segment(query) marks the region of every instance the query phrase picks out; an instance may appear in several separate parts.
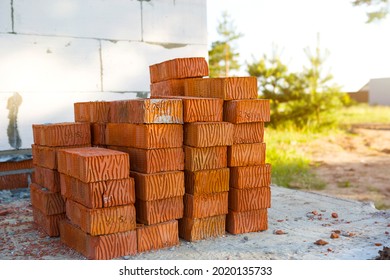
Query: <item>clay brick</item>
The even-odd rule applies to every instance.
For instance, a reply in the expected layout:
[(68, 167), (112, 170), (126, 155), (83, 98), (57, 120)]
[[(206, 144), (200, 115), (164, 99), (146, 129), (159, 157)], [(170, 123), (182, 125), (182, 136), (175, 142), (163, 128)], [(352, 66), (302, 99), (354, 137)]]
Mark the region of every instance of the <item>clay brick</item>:
[(106, 142), (106, 123), (91, 123), (91, 139), (92, 145), (97, 146), (102, 146), (107, 145)]
[(147, 226), (143, 225), (137, 225), (137, 240), (138, 252), (144, 252), (154, 250), (156, 250), (167, 247), (171, 247), (179, 244), (178, 225), (177, 220), (172, 220), (166, 222)]
[(250, 188), (269, 187), (271, 183), (271, 164), (265, 164), (256, 166), (236, 167), (230, 167), (230, 187), (238, 189)]
[(69, 175), (87, 183), (108, 180), (129, 178), (129, 155), (125, 153), (117, 151), (101, 148), (89, 147), (85, 148), (65, 149), (58, 151), (58, 168), (59, 172)]
[(99, 235), (130, 231), (136, 229), (136, 216), (134, 204), (130, 204), (122, 206), (117, 206), (105, 208), (94, 209), (90, 209), (74, 201), (68, 199), (66, 202), (66, 214), (72, 223), (80, 227), (83, 231), (92, 235)]
[(185, 191), (184, 180), (184, 171), (174, 171), (172, 172), (163, 172), (150, 174), (146, 174), (137, 172), (130, 172), (130, 176), (134, 177), (136, 189), (136, 198), (145, 201), (157, 200), (169, 198), (174, 197), (183, 196)]
[(209, 71), (207, 61), (202, 57), (190, 57), (186, 58), (177, 58), (159, 63), (155, 64), (149, 66), (150, 74), (150, 79), (151, 83), (154, 83), (166, 80), (185, 78), (198, 77), (208, 76)]
[(183, 124), (183, 107), (180, 99), (159, 99), (153, 98), (143, 99), (138, 99), (115, 101), (111, 102), (110, 117), (112, 123), (136, 123), (140, 124), (145, 123), (160, 123)]
[(229, 191), (229, 172), (230, 174), (229, 168), (223, 168), (219, 169), (206, 170), (192, 171), (185, 171), (185, 185), (186, 193), (197, 195), (208, 194), (213, 193), (224, 192)]
[(251, 144), (235, 144), (228, 147), (227, 152), (227, 163), (229, 167), (239, 166), (243, 166), (258, 165), (265, 164), (266, 152), (266, 143), (253, 143)]
[(183, 144), (183, 125), (179, 124), (138, 124), (116, 123), (108, 123), (106, 129), (106, 141), (107, 145), (147, 149), (172, 148), (181, 147)]
[(79, 228), (71, 223), (70, 221), (65, 219), (60, 222), (60, 236), (63, 243), (77, 251), (89, 259), (98, 260), (106, 260), (128, 255), (135, 255), (137, 252), (137, 235), (135, 230), (98, 236), (92, 236), (84, 232)]
[(173, 80), (168, 80), (154, 83), (150, 84), (150, 96), (153, 97), (174, 96), (183, 96), (184, 94), (184, 85), (185, 79), (171, 79)]
[(80, 102), (74, 103), (74, 117), (76, 122), (88, 122), (92, 123), (99, 122), (105, 123), (110, 122), (109, 115), (110, 117), (110, 102), (104, 101), (97, 101), (93, 102)]
[(57, 214), (53, 215), (46, 215), (43, 213), (37, 208), (33, 207), (32, 210), (34, 223), (45, 232), (48, 236), (52, 237), (56, 237), (60, 235), (60, 231), (59, 227), (60, 221), (66, 218), (66, 214), (64, 213)]
[(183, 196), (174, 197), (165, 199), (149, 201), (136, 200), (136, 206), (137, 222), (148, 225), (160, 223), (165, 222), (170, 220), (179, 219), (183, 217)]
[(188, 123), (184, 125), (184, 145), (196, 147), (203, 147), (224, 146), (228, 146), (233, 144), (233, 124), (226, 122), (196, 122), (194, 123)]
[(184, 170), (184, 155), (183, 148), (152, 149), (142, 149), (125, 147), (111, 146), (107, 146), (111, 149), (117, 150), (125, 152), (129, 154), (131, 159), (130, 166), (131, 171), (134, 171), (144, 173), (153, 173), (162, 172)]
[(256, 77), (227, 77), (223, 78), (211, 78), (197, 79), (187, 80), (185, 83), (185, 96), (211, 97), (216, 98), (220, 98), (225, 100), (248, 99), (256, 99), (258, 95), (257, 85), (257, 81)]
[(15, 161), (0, 162), (0, 172), (4, 171), (17, 170), (27, 169), (31, 169), (33, 168), (33, 164), (32, 159), (27, 159), (29, 160)]
[(60, 174), (59, 172), (55, 170), (37, 166), (35, 166), (34, 171), (34, 173), (32, 177), (33, 178), (32, 182), (37, 184), (47, 189), (51, 192), (60, 192)]
[(104, 208), (130, 204), (135, 204), (135, 191), (134, 180), (133, 178), (129, 178), (88, 183), (85, 183), (75, 178), (62, 174), (61, 175), (61, 194), (68, 199), (73, 200), (89, 208)]
[(246, 123), (234, 124), (234, 128), (233, 143), (237, 144), (260, 143), (264, 141), (264, 123), (262, 122), (256, 122), (252, 123)]
[(23, 188), (27, 188), (29, 184), (29, 180), (30, 174), (28, 173), (24, 173), (22, 174), (0, 175), (0, 190), (12, 189)]
[(224, 102), (224, 121), (233, 123), (237, 124), (238, 123), (263, 122), (270, 122), (270, 105), (269, 100), (265, 99), (254, 99), (252, 100), (233, 100)]
[(222, 192), (220, 193), (209, 194), (203, 195), (198, 195), (184, 194), (184, 217), (191, 218), (201, 218), (219, 215), (228, 214), (228, 192)]
[(226, 215), (220, 215), (216, 216), (202, 218), (187, 218), (185, 217), (179, 220), (179, 236), (184, 239), (188, 241), (193, 241), (207, 239), (213, 237), (219, 237), (225, 235), (225, 225)]
[(58, 147), (63, 146), (86, 145), (91, 145), (91, 138), (90, 127), (89, 123), (57, 123), (55, 124), (40, 124), (42, 125), (34, 124), (32, 125), (33, 129), (33, 133), (34, 143), (38, 145), (47, 146)]
[(65, 212), (65, 204), (64, 200), (59, 192), (50, 192), (46, 189), (34, 183), (30, 184), (30, 189), (31, 203), (33, 207), (37, 208), (46, 215), (53, 215), (63, 213)]
[(235, 211), (246, 211), (262, 209), (271, 207), (271, 191), (270, 187), (260, 187), (262, 188), (240, 189), (230, 188), (229, 193), (229, 209)]
[(217, 169), (227, 167), (227, 146), (214, 147), (196, 148), (194, 147), (184, 146), (185, 162), (185, 170), (193, 171), (209, 169)]
[(226, 231), (232, 234), (239, 234), (251, 232), (263, 231), (268, 229), (268, 220), (267, 209), (261, 209), (257, 210), (241, 212), (237, 212), (229, 210), (226, 221)]

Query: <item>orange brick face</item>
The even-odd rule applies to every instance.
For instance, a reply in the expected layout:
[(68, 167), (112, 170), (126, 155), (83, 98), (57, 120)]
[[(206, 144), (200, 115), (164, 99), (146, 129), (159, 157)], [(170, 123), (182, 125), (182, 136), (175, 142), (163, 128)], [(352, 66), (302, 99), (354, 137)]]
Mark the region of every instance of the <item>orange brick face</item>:
[(135, 204), (135, 192), (134, 179), (132, 178), (102, 181), (98, 182), (86, 183), (74, 178), (61, 173), (61, 194), (68, 199), (74, 200), (88, 208), (104, 208), (129, 204)]
[(47, 189), (51, 192), (60, 192), (60, 175), (58, 171), (50, 169), (37, 166), (34, 169), (33, 182)]
[(208, 170), (192, 171), (185, 171), (185, 185), (186, 193), (197, 195), (208, 194), (213, 193), (224, 192), (229, 191), (229, 172), (230, 174), (229, 168), (223, 168), (219, 169)]
[(29, 183), (28, 184), (28, 179), (30, 175), (30, 174), (25, 173), (23, 174), (18, 174), (4, 175), (0, 176), (0, 190), (10, 189), (23, 188), (27, 188)]
[(194, 123), (189, 123), (184, 125), (184, 145), (196, 147), (203, 147), (224, 146), (228, 146), (233, 144), (233, 124), (226, 122), (196, 122)]
[(238, 189), (250, 188), (269, 187), (271, 183), (271, 164), (266, 164), (262, 165), (255, 166), (237, 167), (230, 167), (230, 187)]
[(271, 207), (271, 192), (270, 187), (260, 187), (262, 188), (240, 189), (230, 188), (229, 193), (229, 209), (236, 211), (246, 211), (262, 209)]
[(90, 123), (101, 122), (106, 123), (110, 121), (109, 118), (110, 102), (102, 101), (98, 101), (94, 102), (80, 102), (74, 103), (74, 113), (75, 121), (78, 122), (92, 122)]
[(232, 234), (240, 234), (244, 233), (251, 232), (263, 231), (268, 229), (268, 222), (267, 209), (261, 209), (257, 210), (241, 212), (229, 211), (226, 221), (226, 231)]
[(174, 246), (179, 244), (178, 224), (177, 220), (173, 220), (162, 223), (147, 226), (143, 225), (139, 225), (137, 228), (137, 238), (138, 252), (144, 252)]
[(63, 213), (65, 212), (65, 203), (60, 193), (59, 192), (53, 193), (55, 192), (50, 192), (46, 189), (34, 183), (33, 182), (30, 186), (31, 203), (33, 207), (38, 208), (43, 214), (48, 215), (53, 215)]
[(157, 200), (169, 198), (174, 197), (183, 196), (185, 191), (184, 182), (184, 171), (173, 171), (171, 172), (162, 172), (150, 174), (147, 174), (135, 172), (131, 172), (130, 176), (134, 177), (136, 186), (136, 198), (145, 201)]
[(262, 122), (255, 122), (253, 123), (246, 123), (234, 124), (234, 128), (233, 143), (236, 144), (260, 143), (263, 142), (264, 136), (264, 123)]
[(179, 219), (183, 217), (183, 207), (184, 209), (183, 200), (183, 196), (164, 199), (149, 201), (136, 200), (136, 205), (137, 221), (143, 224), (150, 225), (165, 222), (170, 220)]
[(213, 147), (197, 148), (186, 146), (184, 146), (185, 160), (185, 170), (194, 171), (209, 169), (216, 169), (223, 168), (227, 166), (227, 146)]
[(173, 80), (168, 80), (150, 84), (150, 96), (152, 97), (173, 96), (183, 96), (184, 94), (184, 83), (185, 79), (171, 79)]
[(60, 221), (66, 218), (66, 214), (64, 213), (52, 215), (46, 215), (43, 213), (37, 208), (33, 207), (33, 220), (36, 225), (44, 231), (47, 235), (51, 237), (55, 237), (60, 235), (60, 231), (59, 227)]
[(235, 144), (228, 147), (227, 154), (227, 161), (228, 166), (232, 167), (237, 166), (243, 166), (258, 165), (265, 164), (266, 150), (266, 143), (254, 143), (252, 144)]
[(1, 171), (18, 170), (25, 169), (29, 169), (33, 168), (33, 164), (32, 159), (28, 159), (30, 160), (26, 160), (15, 162), (0, 162), (0, 173)]
[(191, 218), (202, 218), (214, 216), (228, 214), (228, 192), (223, 192), (219, 193), (202, 195), (198, 195), (184, 194), (184, 217)]
[(102, 146), (107, 145), (105, 137), (106, 137), (106, 123), (91, 123), (91, 140), (93, 145), (98, 146)]
[(184, 239), (188, 241), (192, 241), (201, 240), (213, 237), (219, 237), (225, 235), (225, 223), (226, 215), (220, 215), (216, 216), (202, 218), (187, 218), (185, 217), (179, 220), (179, 236)]
[(225, 121), (237, 124), (239, 123), (262, 122), (270, 122), (270, 105), (269, 100), (263, 99), (255, 99), (253, 100), (237, 100), (225, 101), (224, 106), (224, 121)]
[(196, 122), (221, 122), (223, 119), (223, 99), (213, 98), (187, 97), (183, 97), (183, 117), (185, 123)]

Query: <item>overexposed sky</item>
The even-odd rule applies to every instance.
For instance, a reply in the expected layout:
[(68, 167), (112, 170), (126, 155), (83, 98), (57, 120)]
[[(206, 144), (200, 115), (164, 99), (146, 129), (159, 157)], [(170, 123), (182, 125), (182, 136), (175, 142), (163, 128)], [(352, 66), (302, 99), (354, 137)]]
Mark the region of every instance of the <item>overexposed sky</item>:
[(245, 71), (245, 61), (251, 62), (253, 56), (258, 59), (264, 54), (272, 55), (273, 44), (277, 46), (283, 62), (288, 65), (290, 71), (299, 71), (308, 61), (303, 49), (309, 46), (313, 51), (316, 47), (317, 33), (320, 33), (320, 46), (323, 51), (328, 50), (329, 55), (324, 68), (334, 76), (334, 82), (342, 86), (344, 91), (356, 91), (372, 78), (390, 77), (390, 18), (377, 23), (366, 24), (365, 9), (353, 7), (350, 0), (208, 0), (207, 6), (208, 22), (208, 36), (209, 44), (217, 39), (216, 27), (223, 11), (226, 10), (234, 20), (238, 31), (245, 35), (237, 42), (238, 49), (243, 66), (240, 74), (247, 75)]

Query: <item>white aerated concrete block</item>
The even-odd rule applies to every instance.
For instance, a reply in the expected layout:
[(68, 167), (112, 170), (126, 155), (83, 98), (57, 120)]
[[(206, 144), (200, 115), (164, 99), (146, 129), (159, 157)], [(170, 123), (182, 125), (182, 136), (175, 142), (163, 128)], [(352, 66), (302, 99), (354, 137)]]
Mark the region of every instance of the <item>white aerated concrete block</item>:
[(11, 2), (7, 0), (0, 0), (0, 33), (3, 33), (12, 32), (12, 28), (11, 9)]

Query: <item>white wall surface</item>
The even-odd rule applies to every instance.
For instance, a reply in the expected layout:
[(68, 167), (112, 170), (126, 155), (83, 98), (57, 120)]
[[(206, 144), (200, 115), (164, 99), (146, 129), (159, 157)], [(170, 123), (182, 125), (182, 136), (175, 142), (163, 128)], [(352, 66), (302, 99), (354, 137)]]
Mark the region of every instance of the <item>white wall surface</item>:
[(12, 30), (11, 10), (11, 8), (10, 1), (8, 1), (0, 0), (0, 32), (11, 32)]
[(380, 78), (378, 79), (371, 79), (369, 82), (369, 104), (374, 105), (390, 105), (390, 78)]

